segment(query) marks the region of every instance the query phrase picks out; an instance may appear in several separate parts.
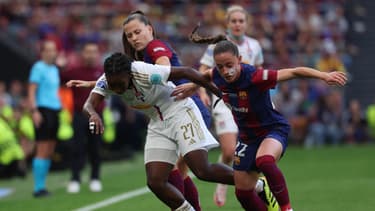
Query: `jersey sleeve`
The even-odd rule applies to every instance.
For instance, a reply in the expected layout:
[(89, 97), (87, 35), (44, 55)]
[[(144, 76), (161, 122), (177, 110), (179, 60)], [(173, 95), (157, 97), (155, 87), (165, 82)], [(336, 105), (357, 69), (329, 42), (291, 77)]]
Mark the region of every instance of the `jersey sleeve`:
[(91, 92), (96, 93), (103, 96), (107, 96), (108, 94), (108, 84), (104, 74), (97, 80), (97, 81), (94, 88), (93, 88)]
[(41, 64), (37, 63), (33, 65), (30, 72), (29, 81), (31, 83), (39, 84), (41, 82), (42, 78), (43, 74), (42, 76), (42, 70), (41, 72), (42, 68), (41, 70), (40, 65)]
[(138, 84), (151, 85), (163, 85), (167, 83), (170, 74), (171, 68), (171, 66), (161, 65), (156, 65), (138, 61), (132, 63), (132, 72), (133, 78)]
[(252, 84), (253, 84), (258, 87), (260, 91), (265, 91), (271, 89), (275, 87), (277, 83), (277, 71), (275, 70), (262, 69), (258, 69), (252, 74), (251, 79)]
[(261, 66), (264, 62), (263, 54), (262, 49), (258, 41), (256, 42), (257, 44), (257, 49), (256, 53), (257, 52), (255, 56), (254, 65), (257, 66)]
[(157, 59), (163, 56), (165, 56), (169, 58), (170, 60), (172, 57), (173, 53), (169, 47), (166, 44), (159, 40), (154, 40), (150, 42), (146, 48), (146, 52), (150, 57), (152, 59), (153, 63), (155, 63)]
[(208, 66), (209, 67), (214, 67), (215, 64), (213, 56), (213, 52), (215, 45), (209, 45), (206, 50), (200, 61), (201, 64), (204, 65)]

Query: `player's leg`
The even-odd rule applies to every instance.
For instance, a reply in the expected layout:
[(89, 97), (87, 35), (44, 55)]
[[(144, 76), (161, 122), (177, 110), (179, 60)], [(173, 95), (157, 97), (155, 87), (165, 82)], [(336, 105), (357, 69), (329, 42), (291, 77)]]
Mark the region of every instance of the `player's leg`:
[[(276, 163), (280, 158), (282, 154), (286, 147), (286, 136), (281, 133), (272, 134), (272, 138), (265, 138), (260, 145), (256, 155), (256, 164), (258, 168), (264, 175), (267, 179), (270, 188), (280, 206), (281, 211), (287, 211), (291, 210), (291, 207), (289, 197), (288, 190), (285, 179), (281, 171), (277, 166)], [(273, 138), (277, 136), (277, 139)]]
[[(173, 210), (194, 210), (190, 203), (186, 201), (182, 193), (174, 186), (168, 182), (169, 178), (178, 158), (177, 150), (177, 146), (175, 142), (171, 141), (168, 137), (169, 134), (173, 134), (174, 129), (163, 122), (150, 120), (146, 140), (144, 157), (147, 176), (147, 184), (154, 194), (169, 207)], [(181, 175), (174, 175), (176, 176), (182, 180)]]
[(50, 194), (46, 189), (46, 184), (45, 184), (51, 163), (51, 157), (54, 152), (56, 144), (57, 137), (58, 119), (58, 111), (51, 110), (49, 109), (39, 108), (39, 112), (42, 114), (43, 120), (39, 128), (36, 128), (36, 154), (33, 160), (32, 167), (33, 171), (34, 183), (34, 197), (40, 197), (47, 196)]
[[(237, 134), (238, 133), (231, 133), (227, 133), (219, 134), (219, 140), (222, 153), (220, 154), (219, 158), (219, 162), (231, 166), (233, 161), (234, 153), (236, 144)], [(216, 187), (214, 194), (214, 201), (216, 205), (220, 207), (224, 205), (226, 201), (227, 185), (218, 183)]]
[(80, 116), (81, 118), (82, 124), (86, 123), (85, 131), (85, 135), (87, 138), (87, 150), (90, 163), (91, 166), (90, 181), (89, 187), (92, 192), (99, 192), (103, 190), (102, 184), (100, 180), (100, 167), (101, 165), (100, 148), (102, 140), (102, 135), (94, 134), (92, 134), (87, 125), (88, 120), (89, 121), (87, 117), (84, 113), (80, 112)]
[(263, 176), (258, 178), (257, 183), (255, 189), (259, 196), (263, 201), (266, 204), (267, 208), (268, 211), (279, 211), (279, 205), (277, 201), (269, 187), (268, 183), (265, 177)]
[(102, 191), (102, 184), (100, 178), (100, 171), (101, 163), (100, 150), (101, 142), (102, 140), (101, 135), (93, 134), (89, 133), (87, 143), (89, 160), (91, 165), (91, 167), (90, 182), (89, 187), (92, 192), (98, 192)]
[(200, 180), (233, 185), (234, 184), (233, 175), (233, 169), (227, 166), (220, 163), (210, 163), (208, 160), (208, 154), (206, 149), (198, 149), (189, 152), (185, 154), (184, 159), (191, 170)]
[(162, 149), (152, 149), (148, 148), (145, 153), (145, 156), (147, 180), (147, 184), (151, 191), (163, 202), (169, 207), (173, 210), (195, 210), (185, 199), (182, 193), (178, 189), (168, 182), (168, 178), (170, 173), (174, 166), (173, 162), (175, 162), (177, 158), (176, 151), (172, 150)]
[(80, 173), (83, 168), (85, 164), (86, 156), (86, 144), (87, 135), (89, 129), (88, 126), (88, 119), (83, 120), (83, 116), (81, 116), (80, 112), (75, 112), (73, 118), (73, 126), (74, 134), (69, 144), (70, 148), (71, 164), (70, 162), (71, 177), (69, 182), (67, 186), (67, 193), (78, 193), (80, 190), (80, 186), (81, 180)]
[(49, 193), (46, 188), (46, 180), (49, 170), (51, 163), (51, 159), (50, 159), (53, 153), (55, 148), (56, 142), (55, 140), (38, 140), (36, 144), (36, 154), (34, 158), (32, 163), (32, 167), (34, 182), (34, 194), (33, 192), (34, 197), (40, 197), (47, 196), (50, 194)]
[(187, 164), (184, 162), (183, 157), (180, 156), (177, 162), (177, 164), (176, 166), (181, 174), (183, 181), (183, 187), (184, 191), (183, 193), (187, 201), (193, 206), (196, 211), (200, 211), (201, 210), (199, 198), (198, 190), (194, 183), (188, 174), (188, 169), (189, 171)]
[[(212, 108), (213, 112), (212, 111), (215, 129), (215, 130), (219, 140), (221, 149), (221, 153), (219, 156), (219, 162), (227, 165), (232, 167), (233, 158), (237, 140), (238, 128), (234, 120), (231, 112), (228, 108), (223, 101), (219, 101), (215, 108)], [(224, 184), (218, 184), (215, 190), (214, 195), (214, 201), (217, 206), (224, 206), (226, 199), (227, 186)], [(217, 100), (217, 96), (213, 96), (213, 101)]]
[(247, 211), (254, 211), (252, 210), (261, 211), (267, 211), (267, 208), (265, 204), (260, 197), (259, 197), (254, 188), (258, 179), (258, 173), (253, 171), (250, 172), (244, 171), (235, 170), (234, 172), (235, 188), (235, 192), (237, 200), (238, 200), (243, 208)]

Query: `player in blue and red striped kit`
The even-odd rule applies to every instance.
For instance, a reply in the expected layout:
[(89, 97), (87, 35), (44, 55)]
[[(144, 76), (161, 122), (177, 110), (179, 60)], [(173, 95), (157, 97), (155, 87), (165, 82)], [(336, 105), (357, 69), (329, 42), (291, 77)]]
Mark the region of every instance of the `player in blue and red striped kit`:
[[(347, 79), (344, 73), (336, 72), (327, 73), (318, 71), (307, 67), (301, 67), (276, 70), (257, 69), (253, 66), (241, 63), (241, 58), (237, 47), (230, 41), (225, 40), (217, 43), (214, 49), (214, 59), (217, 66), (212, 70), (207, 71), (207, 74), (223, 93), (223, 100), (231, 109), (235, 120), (239, 128), (239, 134), (233, 166), (234, 170), (235, 189), (237, 199), (245, 210), (258, 211), (267, 211), (266, 205), (256, 193), (254, 189), (258, 178), (258, 172), (262, 172), (268, 181), (271, 190), (280, 206), (281, 211), (292, 211), (289, 199), (288, 189), (283, 174), (276, 164), (286, 150), (287, 144), (287, 139), (290, 127), (284, 117), (273, 108), (270, 98), (269, 89), (273, 88), (280, 81), (288, 80), (299, 77), (306, 77), (315, 78), (323, 80), (330, 85), (344, 85)], [(185, 86), (180, 86), (175, 89), (173, 95), (183, 97), (192, 91)]]

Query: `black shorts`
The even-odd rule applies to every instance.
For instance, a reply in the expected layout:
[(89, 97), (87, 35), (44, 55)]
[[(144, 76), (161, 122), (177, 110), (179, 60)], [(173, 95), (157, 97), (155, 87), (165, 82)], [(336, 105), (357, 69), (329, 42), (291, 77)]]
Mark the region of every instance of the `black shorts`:
[(38, 109), (42, 116), (42, 121), (40, 127), (36, 128), (35, 129), (36, 141), (55, 140), (57, 140), (57, 132), (59, 125), (59, 119), (58, 115), (60, 111), (61, 110), (53, 110), (48, 108), (40, 107)]

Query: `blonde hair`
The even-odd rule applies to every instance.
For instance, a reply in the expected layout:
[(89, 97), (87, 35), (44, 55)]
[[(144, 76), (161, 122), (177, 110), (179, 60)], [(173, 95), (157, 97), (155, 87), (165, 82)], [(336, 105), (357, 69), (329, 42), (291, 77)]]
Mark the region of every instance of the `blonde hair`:
[(229, 21), (229, 19), (232, 13), (236, 12), (240, 12), (244, 14), (245, 14), (246, 18), (246, 21), (248, 21), (248, 15), (249, 17), (248, 13), (242, 6), (238, 5), (233, 5), (229, 7), (228, 7), (226, 11), (226, 20)]

